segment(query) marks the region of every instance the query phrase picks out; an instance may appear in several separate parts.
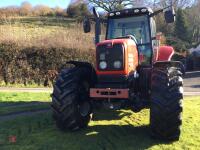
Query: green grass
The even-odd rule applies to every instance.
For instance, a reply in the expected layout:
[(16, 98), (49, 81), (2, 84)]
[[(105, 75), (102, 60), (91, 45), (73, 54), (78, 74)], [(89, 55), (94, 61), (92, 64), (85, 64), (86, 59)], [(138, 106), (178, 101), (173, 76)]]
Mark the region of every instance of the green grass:
[[(50, 94), (51, 93), (37, 93), (21, 92), (23, 93), (17, 92), (0, 92), (0, 115), (4, 115), (10, 113), (20, 112), (25, 111), (32, 111), (40, 109), (44, 109), (49, 108), (49, 103), (51, 99)], [(36, 103), (39, 102), (41, 103)]]
[(17, 112), (30, 111), (34, 111), (39, 109), (43, 109), (50, 108), (49, 105), (49, 103), (45, 103), (33, 104), (24, 104), (20, 103), (22, 104), (12, 105), (10, 103), (10, 107), (9, 105), (7, 106), (3, 106), (0, 110), (0, 115), (4, 115), (13, 113), (13, 114)]
[(21, 92), (23, 93), (17, 92), (0, 92), (0, 103), (5, 102), (28, 102), (35, 101), (46, 102), (50, 101), (51, 97), (50, 98), (50, 93), (46, 92), (48, 93), (37, 93)]
[[(0, 122), (0, 144), (1, 150), (40, 150), (38, 149), (45, 150), (65, 150), (113, 150), (118, 150), (149, 149), (157, 150), (164, 149), (178, 149), (176, 150), (185, 149), (199, 149), (200, 145), (200, 137), (199, 139), (200, 131), (200, 97), (186, 97), (184, 102), (183, 121), (182, 132), (180, 140), (176, 142), (172, 143), (168, 143), (158, 140), (154, 140), (149, 137), (149, 110), (144, 110), (139, 113), (134, 113), (129, 110), (111, 111), (99, 111), (94, 114), (94, 120), (90, 122), (89, 127), (80, 131), (76, 132), (62, 132), (57, 129), (54, 122), (51, 117), (51, 113), (45, 113), (41, 115), (37, 115), (30, 117), (19, 117), (12, 121)], [(12, 135), (17, 136), (17, 143), (8, 143), (8, 137)]]
[(1, 81), (0, 83), (0, 87), (7, 87), (20, 88), (49, 88), (47, 87), (43, 87), (45, 86), (41, 84), (41, 85), (36, 84), (34, 83), (25, 85), (23, 84), (17, 83), (19, 84), (9, 84), (11, 83), (5, 84), (5, 82)]

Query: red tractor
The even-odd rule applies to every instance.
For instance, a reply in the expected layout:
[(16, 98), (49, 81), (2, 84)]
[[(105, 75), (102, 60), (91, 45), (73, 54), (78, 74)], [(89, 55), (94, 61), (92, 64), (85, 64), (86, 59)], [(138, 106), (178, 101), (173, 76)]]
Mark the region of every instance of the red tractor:
[[(104, 20), (100, 18), (95, 8), (93, 10), (95, 18), (95, 31), (96, 53), (96, 67), (94, 68), (91, 64), (86, 62), (71, 61), (67, 63), (73, 64), (74, 67), (62, 70), (55, 83), (52, 98), (52, 104), (53, 116), (58, 127), (63, 130), (68, 129), (74, 131), (86, 127), (90, 120), (95, 106), (106, 107), (112, 109), (130, 109), (134, 112), (138, 112), (145, 108), (150, 108), (150, 125), (152, 136), (156, 138), (170, 140), (178, 140), (180, 136), (180, 127), (182, 123), (181, 117), (182, 111), (183, 89), (183, 81), (182, 76), (184, 73), (184, 67), (180, 62), (170, 61), (175, 50), (169, 46), (160, 46), (158, 35), (156, 32), (156, 26), (154, 16), (163, 11), (167, 23), (172, 23), (175, 19), (175, 14), (172, 6), (154, 12), (149, 8), (144, 7), (121, 10), (108, 13), (107, 20), (107, 29), (105, 41), (100, 42), (101, 24)], [(85, 33), (90, 32), (90, 19), (86, 17), (83, 24)]]

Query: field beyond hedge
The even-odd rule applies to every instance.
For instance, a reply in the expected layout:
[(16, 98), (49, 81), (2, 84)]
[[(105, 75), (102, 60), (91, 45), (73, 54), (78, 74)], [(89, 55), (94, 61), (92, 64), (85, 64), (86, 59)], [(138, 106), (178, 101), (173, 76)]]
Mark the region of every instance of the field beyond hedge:
[(14, 43), (23, 48), (36, 47), (41, 48), (45, 47), (64, 48), (72, 49), (87, 50), (94, 48), (94, 45), (92, 37), (94, 36), (93, 33), (89, 34), (85, 34), (83, 31), (82, 24), (71, 18), (61, 17), (7, 17), (5, 18), (0, 18), (0, 32), (1, 36), (0, 39), (0, 43)]
[(65, 65), (66, 61), (73, 60), (87, 61), (88, 62), (94, 63), (94, 58), (95, 50), (94, 52), (93, 32), (87, 34), (83, 33), (82, 24), (70, 18), (56, 17), (17, 17), (15, 18), (9, 17), (5, 18), (0, 18), (0, 81), (1, 85), (6, 86), (9, 84), (22, 84), (26, 85), (51, 86), (54, 79), (55, 79), (56, 75)]
[[(103, 150), (117, 150), (150, 149), (154, 150), (167, 149), (169, 150), (174, 149), (178, 150), (183, 149), (199, 149), (200, 145), (200, 140), (199, 136), (200, 132), (200, 110), (200, 97), (186, 97), (184, 101), (183, 122), (182, 133), (179, 141), (171, 143), (158, 140), (154, 140), (149, 137), (149, 110), (144, 110), (139, 113), (133, 113), (132, 111), (128, 110), (113, 111), (103, 110), (95, 112), (94, 118), (90, 123), (88, 128), (77, 132), (62, 132), (57, 129), (54, 122), (51, 117), (51, 113), (48, 112), (27, 117), (17, 117), (8, 121), (0, 121), (0, 150), (8, 150), (12, 149), (17, 150), (57, 150)], [(20, 101), (27, 104), (31, 103), (30, 98), (31, 93), (27, 94), (27, 99), (21, 95), (25, 93), (18, 94), (13, 97), (13, 93), (10, 93), (10, 96), (5, 97), (4, 100), (0, 99), (0, 105), (11, 103), (19, 105)], [(9, 137), (16, 137), (16, 142), (9, 142)], [(49, 94), (40, 96), (42, 99), (49, 98)]]

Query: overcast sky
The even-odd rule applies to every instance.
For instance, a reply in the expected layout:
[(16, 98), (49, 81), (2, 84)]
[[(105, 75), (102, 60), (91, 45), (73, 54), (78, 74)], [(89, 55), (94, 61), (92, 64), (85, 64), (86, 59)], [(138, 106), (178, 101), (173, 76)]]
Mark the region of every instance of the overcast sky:
[(70, 1), (71, 0), (0, 0), (0, 7), (13, 6), (13, 5), (20, 6), (22, 2), (26, 1), (30, 2), (33, 6), (40, 4), (49, 5), (47, 6), (53, 7), (60, 6), (58, 7), (66, 8), (68, 5)]

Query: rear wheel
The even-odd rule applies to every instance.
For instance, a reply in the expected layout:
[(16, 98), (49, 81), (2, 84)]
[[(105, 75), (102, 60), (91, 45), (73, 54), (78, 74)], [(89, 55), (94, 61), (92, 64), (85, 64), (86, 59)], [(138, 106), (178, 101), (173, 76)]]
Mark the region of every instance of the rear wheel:
[(86, 68), (80, 67), (74, 67), (74, 68), (63, 70), (59, 76), (54, 86), (54, 88), (52, 96), (52, 102), (53, 116), (55, 120), (58, 127), (59, 128), (63, 130), (68, 129), (72, 130), (76, 130), (87, 126), (91, 118), (90, 115), (92, 113), (92, 109), (89, 96), (89, 90), (91, 82), (89, 81), (91, 80), (90, 75), (90, 70)]
[(151, 98), (150, 119), (150, 124), (152, 132), (152, 136), (156, 138), (170, 140), (178, 140), (180, 135), (180, 127), (182, 123), (182, 117), (181, 119), (182, 110), (183, 88), (183, 83), (182, 74), (178, 69), (174, 67), (170, 67), (170, 68), (163, 69), (159, 68), (154, 68), (152, 72), (152, 93)]

